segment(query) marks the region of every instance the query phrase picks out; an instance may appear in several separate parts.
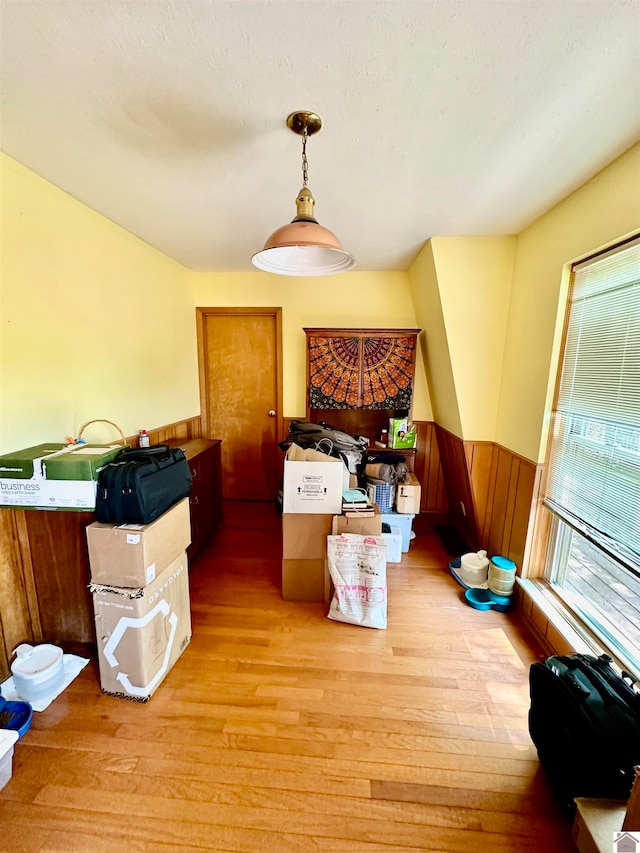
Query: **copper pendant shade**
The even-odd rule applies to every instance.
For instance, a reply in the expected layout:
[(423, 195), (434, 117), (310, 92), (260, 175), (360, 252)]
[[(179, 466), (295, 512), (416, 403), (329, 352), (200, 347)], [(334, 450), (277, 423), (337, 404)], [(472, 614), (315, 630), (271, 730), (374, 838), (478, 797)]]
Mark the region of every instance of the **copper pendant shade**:
[(287, 120), (288, 127), (303, 138), (303, 185), (296, 199), (296, 216), (293, 221), (277, 229), (267, 240), (263, 249), (252, 257), (252, 262), (257, 268), (276, 274), (294, 276), (315, 276), (328, 275), (347, 271), (355, 265), (355, 258), (344, 249), (335, 234), (318, 223), (314, 216), (315, 199), (307, 186), (306, 140), (309, 136), (319, 131), (322, 123), (320, 117), (307, 110), (290, 114)]

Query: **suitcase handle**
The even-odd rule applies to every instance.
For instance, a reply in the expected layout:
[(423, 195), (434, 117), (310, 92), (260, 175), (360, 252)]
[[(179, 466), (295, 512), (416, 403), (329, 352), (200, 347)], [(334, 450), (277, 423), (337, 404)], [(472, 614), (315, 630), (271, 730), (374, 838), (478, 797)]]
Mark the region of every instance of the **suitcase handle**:
[(163, 457), (169, 457), (170, 453), (170, 449), (168, 445), (164, 444), (150, 446), (146, 448), (124, 448), (117, 457), (117, 461), (127, 461), (140, 462), (150, 460), (158, 460)]

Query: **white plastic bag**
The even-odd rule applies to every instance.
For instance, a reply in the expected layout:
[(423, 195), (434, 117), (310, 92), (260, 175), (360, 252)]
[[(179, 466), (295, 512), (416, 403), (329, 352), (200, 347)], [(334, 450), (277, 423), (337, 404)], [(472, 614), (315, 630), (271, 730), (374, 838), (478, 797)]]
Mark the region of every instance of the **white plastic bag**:
[(353, 534), (342, 534), (327, 536), (327, 551), (329, 572), (335, 588), (328, 615), (330, 619), (361, 626), (383, 629), (387, 626), (386, 542), (382, 537), (368, 536)]

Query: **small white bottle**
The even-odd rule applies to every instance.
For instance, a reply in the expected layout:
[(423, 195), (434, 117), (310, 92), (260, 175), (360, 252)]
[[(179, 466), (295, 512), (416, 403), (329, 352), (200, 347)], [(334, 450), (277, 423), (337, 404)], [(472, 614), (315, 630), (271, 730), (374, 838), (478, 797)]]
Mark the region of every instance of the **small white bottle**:
[(146, 430), (144, 429), (139, 431), (138, 444), (140, 448), (146, 447), (150, 447), (150, 441), (149, 436)]

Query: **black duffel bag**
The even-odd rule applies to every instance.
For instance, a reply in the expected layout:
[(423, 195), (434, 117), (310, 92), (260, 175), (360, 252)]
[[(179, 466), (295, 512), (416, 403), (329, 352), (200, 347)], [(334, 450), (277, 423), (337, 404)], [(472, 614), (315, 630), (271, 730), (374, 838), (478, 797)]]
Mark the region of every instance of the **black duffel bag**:
[(545, 662), (531, 664), (529, 676), (531, 704), (529, 714), (529, 730), (542, 764), (563, 805), (571, 812), (574, 797), (627, 799), (634, 779), (634, 765), (640, 763), (640, 695), (634, 688), (633, 679), (625, 673), (618, 675), (608, 655), (596, 656), (574, 653), (569, 655), (549, 657)]
[(171, 448), (166, 445), (155, 445), (147, 448), (126, 448), (100, 471), (98, 478), (96, 501), (96, 517), (99, 522), (116, 524), (127, 523), (147, 524), (153, 521), (177, 502), (188, 495), (192, 487), (192, 475), (184, 453), (180, 448)]

